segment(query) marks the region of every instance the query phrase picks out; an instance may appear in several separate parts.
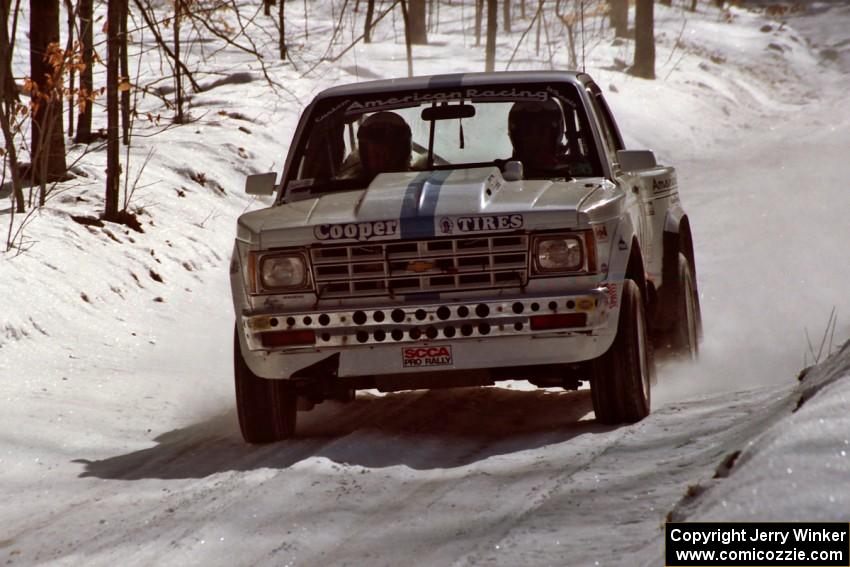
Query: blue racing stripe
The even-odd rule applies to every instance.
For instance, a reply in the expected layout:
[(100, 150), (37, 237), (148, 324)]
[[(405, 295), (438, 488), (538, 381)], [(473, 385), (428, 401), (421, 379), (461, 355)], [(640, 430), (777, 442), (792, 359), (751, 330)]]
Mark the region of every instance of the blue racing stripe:
[(408, 186), (404, 196), (400, 213), (400, 231), (402, 239), (413, 238), (426, 238), (435, 236), (435, 223), (434, 219), (440, 191), (442, 185), (451, 173), (450, 170), (432, 172), (424, 172), (416, 177)]

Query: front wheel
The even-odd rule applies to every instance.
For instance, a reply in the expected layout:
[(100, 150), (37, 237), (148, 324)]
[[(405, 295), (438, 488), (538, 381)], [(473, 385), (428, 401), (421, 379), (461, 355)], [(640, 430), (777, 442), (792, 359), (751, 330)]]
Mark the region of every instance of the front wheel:
[(234, 334), (234, 371), (237, 411), (242, 436), (246, 442), (254, 444), (270, 443), (286, 439), (294, 435), (297, 415), (297, 398), (294, 386), (291, 382), (284, 380), (265, 379), (254, 374), (247, 365), (242, 354), (238, 334)]
[(597, 421), (606, 424), (632, 423), (641, 420), (650, 413), (650, 384), (654, 368), (652, 350), (648, 337), (644, 306), (640, 287), (633, 281), (628, 279), (623, 281), (623, 291), (617, 333), (613, 344), (605, 354), (594, 360), (592, 368), (591, 395)]

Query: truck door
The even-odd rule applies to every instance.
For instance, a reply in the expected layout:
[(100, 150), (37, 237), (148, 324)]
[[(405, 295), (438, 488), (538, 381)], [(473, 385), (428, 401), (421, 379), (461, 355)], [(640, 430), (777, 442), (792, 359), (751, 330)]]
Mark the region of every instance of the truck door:
[(643, 208), (647, 206), (641, 196), (641, 184), (637, 176), (622, 173), (617, 162), (617, 151), (624, 148), (621, 136), (599, 87), (594, 83), (588, 84), (588, 90), (597, 124), (602, 135), (603, 145), (615, 179), (611, 180), (620, 185), (627, 194), (627, 207), (642, 246), (648, 241), (646, 232), (647, 228), (644, 220), (647, 212)]

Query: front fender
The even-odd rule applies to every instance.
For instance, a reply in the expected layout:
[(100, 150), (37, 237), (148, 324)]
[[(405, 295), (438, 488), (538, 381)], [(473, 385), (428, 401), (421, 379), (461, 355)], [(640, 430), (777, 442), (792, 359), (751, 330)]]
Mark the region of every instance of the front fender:
[[(640, 256), (635, 228), (630, 215), (623, 215), (618, 222), (610, 240), (607, 256), (600, 265), (600, 270), (605, 276), (599, 287), (607, 287), (609, 306), (612, 311), (612, 317), (619, 319), (619, 311), (623, 290), (623, 281), (630, 276), (630, 270), (634, 269), (630, 264), (630, 259), (635, 252)], [(639, 278), (638, 283), (645, 292), (644, 278)]]

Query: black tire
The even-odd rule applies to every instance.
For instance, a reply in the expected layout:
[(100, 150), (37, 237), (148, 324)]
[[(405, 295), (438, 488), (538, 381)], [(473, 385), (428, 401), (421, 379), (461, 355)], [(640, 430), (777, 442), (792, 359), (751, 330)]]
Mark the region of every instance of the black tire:
[(239, 337), (235, 333), (234, 340), (234, 369), (236, 400), (239, 422), (242, 435), (246, 442), (254, 444), (272, 443), (292, 437), (295, 432), (297, 413), (297, 398), (293, 382), (283, 380), (265, 379), (254, 374), (246, 364), (241, 352)]
[(673, 355), (692, 360), (697, 360), (699, 352), (699, 341), (701, 334), (701, 314), (695, 281), (688, 261), (684, 254), (678, 253), (678, 261), (677, 278), (675, 282), (675, 288), (672, 319), (672, 326), (669, 332), (668, 344)]
[(612, 345), (606, 353), (593, 361), (593, 377), (591, 381), (591, 397), (597, 421), (605, 424), (634, 423), (650, 414), (650, 384), (653, 378), (654, 362), (651, 343), (648, 336), (644, 305), (640, 289), (634, 281), (628, 279), (624, 281), (617, 333)]
[(688, 262), (689, 271), (690, 271), (692, 279), (694, 296), (697, 328), (697, 334), (698, 342), (702, 340), (703, 336), (703, 326), (700, 301), (699, 296), (699, 291), (694, 263)]

